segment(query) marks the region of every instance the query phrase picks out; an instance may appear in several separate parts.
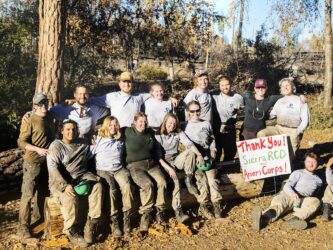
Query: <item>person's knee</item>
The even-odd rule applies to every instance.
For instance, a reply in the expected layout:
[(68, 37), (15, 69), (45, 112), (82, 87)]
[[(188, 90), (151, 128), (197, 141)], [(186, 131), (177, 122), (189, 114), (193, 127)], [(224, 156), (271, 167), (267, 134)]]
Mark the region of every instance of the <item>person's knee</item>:
[(166, 189), (167, 187), (167, 183), (165, 179), (164, 178), (160, 178), (157, 180), (157, 184), (158, 188)]

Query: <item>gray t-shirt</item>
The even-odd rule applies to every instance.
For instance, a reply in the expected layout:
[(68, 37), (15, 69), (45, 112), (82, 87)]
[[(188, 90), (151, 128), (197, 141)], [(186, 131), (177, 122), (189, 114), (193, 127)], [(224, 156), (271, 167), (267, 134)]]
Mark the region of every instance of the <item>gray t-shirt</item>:
[(182, 123), (181, 127), (182, 129), (188, 137), (195, 145), (201, 152), (209, 150), (216, 150), (215, 139), (212, 129), (211, 124), (207, 121), (206, 121), (201, 120), (197, 122), (187, 121), (183, 123)]
[(303, 133), (309, 123), (310, 118), (310, 114), (309, 109), (307, 103), (302, 103), (300, 97), (295, 95), (290, 96), (286, 96), (278, 100), (275, 104), (270, 114), (271, 119), (277, 117), (277, 124), (287, 127), (293, 128), (297, 128), (297, 134)]
[[(210, 94), (208, 90), (205, 92), (200, 92), (195, 88), (188, 93), (183, 101), (185, 103), (186, 107), (188, 103), (194, 100), (199, 102), (201, 107), (201, 112), (200, 119), (210, 122), (211, 122), (212, 118), (212, 99)], [(187, 115), (186, 108), (185, 110), (185, 115)]]
[(152, 97), (151, 97), (144, 102), (144, 110), (148, 120), (148, 126), (155, 128), (160, 127), (166, 114), (171, 113), (173, 113), (173, 108), (170, 100), (164, 100), (160, 101)]
[(49, 182), (50, 190), (64, 191), (65, 187), (73, 181), (78, 179), (88, 172), (87, 167), (87, 160), (89, 156), (89, 145), (83, 143), (79, 140), (70, 144), (66, 144), (61, 140), (58, 139), (51, 143), (47, 156), (47, 162), (49, 177)]
[(328, 168), (326, 168), (326, 172), (325, 173), (326, 177), (326, 181), (328, 185), (333, 185), (333, 174), (332, 169)]
[(124, 152), (125, 144), (123, 140), (122, 139), (118, 139), (112, 138), (111, 137), (105, 138), (98, 136), (97, 136), (96, 140), (96, 144), (90, 146), (90, 151), (92, 155), (95, 155), (96, 167), (97, 170), (110, 171), (114, 171), (118, 170), (122, 167)]
[(296, 192), (301, 195), (305, 197), (309, 197), (314, 195), (316, 191), (320, 188), (322, 184), (322, 180), (315, 174), (312, 174), (304, 169), (300, 169), (302, 170), (297, 170), (291, 173), (291, 174), (287, 182), (284, 186), (283, 189), (288, 195), (292, 195)]

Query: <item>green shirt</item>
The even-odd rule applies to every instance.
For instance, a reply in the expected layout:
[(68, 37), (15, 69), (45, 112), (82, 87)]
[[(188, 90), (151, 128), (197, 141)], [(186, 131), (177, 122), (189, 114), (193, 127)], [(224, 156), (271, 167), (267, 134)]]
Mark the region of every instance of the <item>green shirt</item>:
[(153, 131), (149, 130), (147, 130), (141, 133), (137, 130), (136, 129), (131, 127), (127, 127), (124, 132), (125, 138), (126, 158), (126, 162), (129, 163), (143, 160), (152, 159), (154, 158), (155, 149), (154, 149), (156, 144), (155, 143), (154, 135)]

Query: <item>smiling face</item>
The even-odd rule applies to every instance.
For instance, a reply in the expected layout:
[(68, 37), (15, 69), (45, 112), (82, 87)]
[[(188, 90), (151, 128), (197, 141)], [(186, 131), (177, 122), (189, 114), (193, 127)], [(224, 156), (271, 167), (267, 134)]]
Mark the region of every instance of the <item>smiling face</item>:
[(132, 81), (130, 80), (120, 80), (119, 85), (121, 92), (128, 94), (131, 94), (132, 90)]
[(293, 86), (287, 81), (283, 81), (280, 86), (281, 94), (285, 96), (289, 96), (293, 94)]
[(44, 117), (46, 116), (48, 108), (48, 100), (44, 100), (46, 101), (43, 101), (38, 104), (34, 104), (33, 107), (35, 111), (35, 113), (37, 116)]
[(89, 98), (89, 94), (87, 89), (84, 87), (80, 87), (76, 88), (76, 89), (74, 93), (74, 97), (76, 101), (79, 105), (83, 106), (87, 104)]
[(257, 96), (263, 98), (265, 96), (267, 89), (268, 88), (261, 87), (257, 88), (255, 87), (254, 89), (256, 97)]
[(313, 173), (317, 168), (318, 164), (317, 160), (311, 157), (307, 156), (304, 161), (305, 169), (310, 172)]
[(71, 143), (75, 138), (76, 140), (77, 132), (77, 128), (75, 124), (73, 123), (65, 123), (61, 131), (62, 137), (63, 142), (67, 144)]
[(174, 132), (177, 127), (177, 122), (175, 118), (171, 117), (169, 117), (166, 122), (165, 125), (166, 129), (168, 134)]
[(195, 104), (191, 104), (188, 109), (189, 119), (189, 120), (194, 121), (199, 121), (200, 119), (201, 109), (199, 105)]
[(162, 100), (163, 100), (164, 95), (164, 91), (162, 87), (159, 85), (153, 85), (150, 92), (152, 96), (156, 99), (161, 101)]
[(197, 88), (201, 89), (202, 90), (206, 90), (206, 89), (208, 86), (209, 80), (207, 75), (204, 75), (197, 78)]
[(107, 127), (108, 127), (109, 131), (110, 131), (110, 135), (113, 136), (117, 134), (119, 129), (119, 125), (116, 120), (111, 120)]
[(134, 121), (134, 125), (136, 129), (137, 130), (142, 133), (147, 127), (147, 118), (145, 116), (141, 116), (139, 117)]
[(223, 94), (228, 95), (230, 94), (231, 90), (231, 86), (229, 80), (223, 79), (221, 80), (220, 80), (219, 84), (220, 90)]

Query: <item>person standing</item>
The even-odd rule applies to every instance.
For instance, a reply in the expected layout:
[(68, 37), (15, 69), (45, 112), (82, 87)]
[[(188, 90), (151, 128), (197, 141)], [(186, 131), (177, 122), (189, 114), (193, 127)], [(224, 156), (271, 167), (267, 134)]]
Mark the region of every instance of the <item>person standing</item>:
[(45, 197), (40, 197), (44, 190), (40, 190), (48, 188), (40, 186), (42, 181), (41, 177), (47, 177), (46, 155), (48, 154), (48, 148), (54, 138), (55, 126), (52, 117), (48, 111), (48, 100), (46, 95), (42, 93), (36, 93), (33, 98), (33, 113), (24, 124), (23, 122), (20, 129), (20, 134), (17, 142), (19, 147), (25, 150), (23, 168), (22, 194), (20, 199), (19, 220), (18, 235), (23, 239), (31, 238), (30, 226), (31, 220), (31, 202), (37, 191), (37, 204), (34, 204), (36, 213), (37, 216), (41, 217), (43, 213), (43, 205)]

